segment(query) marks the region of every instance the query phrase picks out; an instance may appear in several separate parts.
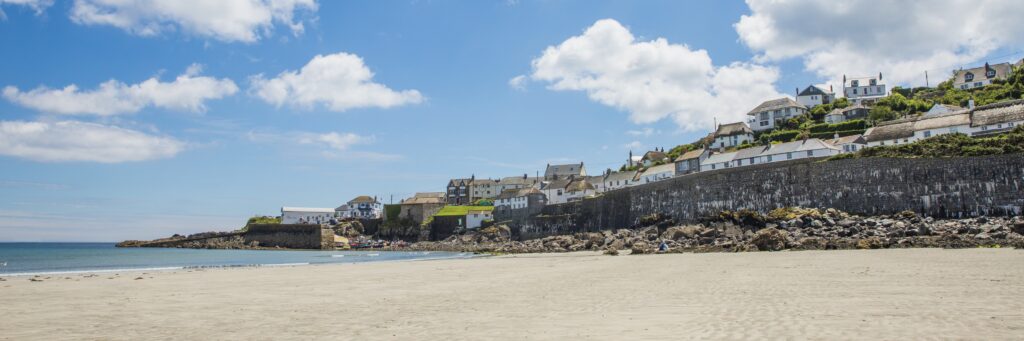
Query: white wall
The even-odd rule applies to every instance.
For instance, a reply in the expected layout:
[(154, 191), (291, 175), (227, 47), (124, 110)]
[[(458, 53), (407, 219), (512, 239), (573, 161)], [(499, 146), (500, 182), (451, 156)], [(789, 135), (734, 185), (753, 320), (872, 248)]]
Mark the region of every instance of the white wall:
[(334, 216), (333, 210), (330, 212), (306, 212), (282, 211), (282, 224), (298, 224), (302, 223), (319, 224), (328, 223)]
[(466, 229), (472, 229), (479, 228), (484, 220), (493, 220), (493, 216), (491, 212), (472, 212), (467, 214), (466, 219)]
[(737, 135), (720, 137), (716, 137), (712, 147), (714, 148), (731, 147), (736, 146), (742, 144), (747, 141), (753, 141), (753, 136), (749, 134), (741, 134)]

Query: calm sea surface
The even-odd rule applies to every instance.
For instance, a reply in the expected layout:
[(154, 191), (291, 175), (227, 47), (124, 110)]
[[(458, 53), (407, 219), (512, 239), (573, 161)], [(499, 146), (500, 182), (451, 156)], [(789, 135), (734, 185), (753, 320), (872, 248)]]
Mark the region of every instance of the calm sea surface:
[(471, 254), (439, 252), (391, 252), (369, 251), (296, 251), (210, 250), (147, 248), (116, 248), (113, 243), (0, 243), (0, 276), (55, 273), (98, 272), (132, 270), (165, 270), (189, 268), (251, 266), (298, 265), (332, 263), (348, 263), (405, 260), (415, 260), (471, 257)]

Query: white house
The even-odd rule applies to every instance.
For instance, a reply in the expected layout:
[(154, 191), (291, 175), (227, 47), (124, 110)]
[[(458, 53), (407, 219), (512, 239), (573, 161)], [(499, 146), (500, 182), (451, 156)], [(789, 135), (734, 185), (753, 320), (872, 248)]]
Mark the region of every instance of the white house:
[(869, 146), (896, 145), (911, 143), (934, 136), (955, 133), (965, 134), (971, 136), (982, 136), (1003, 133), (1024, 124), (1024, 100), (1011, 100), (948, 113), (931, 116), (922, 116), (885, 122), (869, 129), (865, 133), (865, 140)]
[(863, 135), (858, 134), (854, 135), (842, 137), (837, 136), (830, 140), (827, 140), (828, 143), (840, 149), (842, 153), (848, 153), (855, 152), (867, 146), (867, 144), (863, 136)]
[(641, 162), (644, 167), (649, 167), (657, 163), (666, 163), (671, 161), (663, 149), (660, 150), (656, 149), (655, 150), (646, 152), (641, 158)]
[(329, 208), (316, 208), (294, 207), (281, 207), (282, 224), (328, 224), (335, 215), (335, 209)]
[(494, 204), (495, 209), (506, 207), (510, 209), (525, 209), (534, 206), (543, 206), (547, 204), (546, 196), (540, 190), (533, 188), (521, 189), (507, 190), (498, 196)]
[(979, 67), (954, 71), (953, 83), (953, 87), (963, 90), (967, 90), (976, 88), (980, 88), (990, 84), (995, 80), (1006, 79), (1012, 71), (1012, 67), (1010, 63), (1001, 63), (991, 65), (987, 63)]
[(813, 108), (814, 106), (832, 103), (835, 99), (835, 95), (831, 88), (827, 91), (815, 85), (810, 85), (802, 91), (798, 89), (796, 101), (807, 108)]
[(544, 193), (548, 200), (548, 204), (557, 204), (579, 200), (585, 197), (596, 195), (595, 187), (587, 182), (585, 178), (572, 178), (570, 179), (561, 179), (549, 181), (541, 191)]
[(363, 196), (359, 196), (351, 200), (347, 203), (348, 209), (347, 217), (365, 219), (377, 219), (383, 217), (383, 204), (378, 201), (375, 197), (370, 197), (365, 195)]
[(628, 187), (637, 184), (635, 179), (637, 175), (637, 171), (622, 171), (620, 172), (612, 172), (605, 176), (603, 180), (603, 190), (608, 191)]
[(737, 122), (735, 123), (725, 124), (718, 127), (713, 135), (714, 139), (713, 144), (713, 148), (725, 148), (737, 146), (748, 141), (753, 141), (753, 133), (749, 127), (742, 122)]
[(466, 219), (466, 229), (475, 229), (480, 227), (484, 221), (493, 221), (493, 214), (491, 210), (471, 210), (467, 212)]
[(700, 163), (700, 171), (708, 171), (729, 168), (732, 163), (737, 153), (735, 152), (729, 152), (727, 153), (713, 153), (708, 156), (704, 161)]
[(675, 175), (675, 163), (669, 163), (647, 168), (638, 177), (640, 183), (649, 183), (663, 180), (671, 178)]
[(882, 72), (876, 77), (872, 76), (868, 77), (847, 78), (844, 74), (843, 79), (844, 84), (843, 95), (849, 100), (851, 104), (870, 104), (883, 97), (887, 96), (887, 90), (884, 82)]
[(747, 122), (750, 128), (754, 131), (761, 131), (773, 129), (788, 119), (801, 115), (807, 112), (807, 107), (799, 103), (788, 97), (785, 97), (767, 101), (762, 103), (747, 113), (749, 117)]

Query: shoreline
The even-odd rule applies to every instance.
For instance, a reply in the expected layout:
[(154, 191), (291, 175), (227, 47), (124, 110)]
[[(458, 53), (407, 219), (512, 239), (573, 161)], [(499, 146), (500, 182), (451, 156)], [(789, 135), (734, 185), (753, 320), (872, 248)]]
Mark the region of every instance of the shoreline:
[(595, 252), (525, 254), (412, 262), (343, 263), (347, 265), (238, 268), (105, 276), (81, 276), (33, 282), (27, 279), (0, 281), (5, 300), (2, 339), (151, 339), (155, 338), (216, 339), (478, 339), (802, 339), (895, 338), (1014, 339), (1024, 327), (1024, 286), (1023, 251), (1002, 249), (885, 249), (879, 250), (665, 254), (611, 257)]

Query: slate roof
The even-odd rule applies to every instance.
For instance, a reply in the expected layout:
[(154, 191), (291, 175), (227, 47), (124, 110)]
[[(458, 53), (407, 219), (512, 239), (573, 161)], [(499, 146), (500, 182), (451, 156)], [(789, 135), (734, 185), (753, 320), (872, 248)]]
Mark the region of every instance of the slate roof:
[(729, 162), (735, 159), (737, 152), (729, 152), (727, 153), (713, 153), (701, 163), (701, 165), (708, 164), (714, 164), (718, 163)]
[(498, 183), (500, 185), (532, 185), (541, 180), (535, 177), (523, 177), (519, 176), (517, 177), (506, 177), (499, 180)]
[(583, 169), (583, 162), (576, 164), (548, 165), (545, 172), (545, 178), (548, 178), (552, 176), (565, 177), (572, 175), (580, 176)]
[(825, 96), (829, 95), (829, 93), (815, 85), (809, 85), (808, 87), (798, 93), (798, 96), (805, 96), (818, 95)]
[(806, 109), (806, 107), (799, 103), (788, 97), (781, 98), (770, 100), (763, 102), (759, 105), (747, 113), (747, 115), (755, 115), (762, 112), (793, 107)]
[(623, 171), (621, 172), (613, 172), (606, 176), (604, 179), (605, 182), (610, 182), (621, 181), (632, 180), (636, 177), (637, 173), (636, 171)]
[(884, 85), (885, 83), (879, 77), (875, 76), (867, 76), (865, 77), (855, 77), (847, 78), (845, 84), (844, 82), (844, 87), (852, 87), (853, 81), (858, 81), (857, 87), (872, 86), (870, 83), (871, 80), (876, 80), (876, 85)]
[(645, 170), (641, 176), (645, 175), (670, 172), (673, 173), (675, 172), (675, 165), (670, 163), (656, 166), (652, 166)]
[(971, 125), (976, 126), (988, 125), (1016, 121), (1024, 120), (1024, 100), (1015, 100), (981, 106), (974, 109)]
[(740, 122), (733, 123), (720, 125), (714, 134), (715, 137), (726, 137), (735, 135), (746, 134), (753, 134), (753, 132), (744, 122)]
[(833, 145), (839, 146), (841, 145), (853, 143), (860, 144), (865, 144), (866, 142), (861, 134), (846, 136), (832, 139), (825, 141)]

